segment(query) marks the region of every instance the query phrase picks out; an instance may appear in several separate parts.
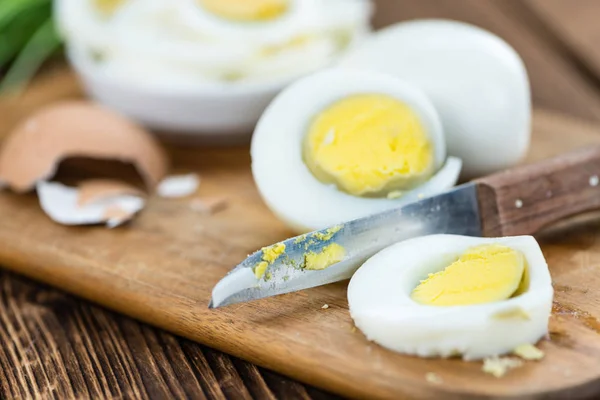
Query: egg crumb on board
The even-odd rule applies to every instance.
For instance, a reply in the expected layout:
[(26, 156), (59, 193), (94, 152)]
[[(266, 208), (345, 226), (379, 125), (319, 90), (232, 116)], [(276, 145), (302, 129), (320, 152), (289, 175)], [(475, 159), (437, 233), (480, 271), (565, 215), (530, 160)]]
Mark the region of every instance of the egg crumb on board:
[(531, 344), (524, 344), (516, 347), (513, 351), (514, 354), (520, 357), (525, 360), (532, 360), (537, 361), (543, 359), (545, 355), (543, 351)]
[(515, 358), (492, 356), (494, 357), (485, 358), (482, 368), (482, 371), (488, 374), (492, 375), (497, 378), (503, 377), (509, 370), (517, 368), (523, 366), (523, 361)]
[(187, 0), (168, 1), (127, 0), (57, 0), (55, 4), (56, 21), (60, 32), (66, 39), (69, 52), (91, 64), (103, 74), (149, 87), (168, 88), (172, 91), (236, 84), (251, 84), (291, 78), (328, 65), (350, 46), (359, 42), (369, 33), (373, 5), (367, 0)]
[(157, 187), (157, 193), (160, 197), (169, 198), (180, 198), (189, 196), (196, 192), (200, 184), (200, 179), (198, 175), (194, 173), (188, 173), (190, 174), (172, 175), (166, 177), (160, 181)]
[(437, 374), (432, 372), (428, 372), (427, 374), (426, 372), (425, 378), (427, 382), (438, 385), (443, 383), (443, 379)]
[(453, 235), (429, 235), (406, 240), (384, 249), (366, 261), (352, 277), (348, 289), (348, 299), (350, 312), (356, 326), (371, 340), (394, 351), (426, 357), (448, 357), (460, 355), (466, 360), (482, 359), (510, 353), (523, 344), (534, 344), (548, 334), (548, 323), (552, 306), (553, 290), (547, 265), (537, 242), (530, 236), (494, 238), (482, 238)]
[(447, 156), (444, 135), (437, 112), (422, 91), (394, 77), (371, 72), (332, 69), (316, 73), (295, 82), (278, 95), (262, 116), (255, 130), (251, 143), (252, 172), (260, 194), (273, 212), (293, 229), (300, 233), (316, 230), (416, 201), (420, 198), (440, 193), (455, 185), (461, 170), (461, 160)]
[(329, 305), (327, 304), (325, 304), (320, 308), (324, 309), (328, 309), (329, 307)]

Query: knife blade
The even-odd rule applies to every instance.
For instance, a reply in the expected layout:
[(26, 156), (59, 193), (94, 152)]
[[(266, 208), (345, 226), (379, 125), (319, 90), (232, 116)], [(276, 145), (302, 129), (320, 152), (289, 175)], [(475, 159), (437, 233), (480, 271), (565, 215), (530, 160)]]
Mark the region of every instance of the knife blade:
[[(314, 287), (350, 278), (355, 271), (366, 259), (389, 245), (413, 237), (439, 233), (494, 237), (532, 234), (550, 224), (579, 213), (600, 209), (600, 144), (584, 148), (536, 163), (512, 168), (459, 186), (444, 193), (393, 209), (290, 239), (256, 252), (237, 266), (214, 286), (209, 307), (214, 308)], [(311, 269), (316, 259), (321, 270)], [(336, 252), (327, 251), (334, 243)]]
[[(468, 183), (436, 196), (424, 199), (399, 208), (386, 211), (314, 232), (289, 239), (254, 253), (228, 273), (214, 288), (209, 308), (214, 308), (276, 295), (322, 285), (350, 278), (359, 266), (368, 258), (382, 249), (396, 242), (413, 237), (436, 233), (448, 233), (475, 236), (480, 236), (482, 232), (475, 183)], [(322, 253), (325, 263), (332, 262), (326, 268), (319, 270), (310, 269), (311, 253), (316, 261)], [(286, 249), (271, 263), (265, 260), (265, 253), (277, 247)], [(265, 274), (258, 278), (256, 271), (262, 262), (267, 262)], [(341, 247), (336, 247), (335, 258), (328, 257), (327, 250), (334, 243)]]

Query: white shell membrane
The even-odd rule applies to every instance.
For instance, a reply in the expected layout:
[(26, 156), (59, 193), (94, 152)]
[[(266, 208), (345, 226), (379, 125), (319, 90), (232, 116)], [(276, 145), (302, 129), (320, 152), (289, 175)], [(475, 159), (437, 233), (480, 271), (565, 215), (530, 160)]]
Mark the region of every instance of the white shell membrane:
[[(447, 357), (460, 354), (467, 360), (478, 359), (508, 353), (523, 344), (534, 344), (548, 333), (548, 322), (552, 307), (553, 289), (546, 261), (536, 240), (530, 236), (495, 238), (480, 238), (452, 235), (430, 235), (407, 240), (388, 247), (367, 260), (351, 279), (348, 289), (349, 310), (356, 325), (368, 339), (397, 352), (425, 357)], [(524, 253), (530, 280), (528, 290), (521, 295), (502, 301), (476, 305), (442, 307), (422, 305), (415, 302), (410, 298), (412, 290), (429, 274), (442, 270), (472, 246), (492, 243), (504, 245)]]
[[(394, 77), (377, 73), (361, 71), (330, 69), (313, 74), (294, 83), (277, 96), (261, 117), (254, 133), (251, 146), (252, 170), (256, 184), (265, 202), (278, 217), (298, 232), (307, 232), (400, 206), (407, 203), (442, 192), (456, 184), (461, 168), (461, 160), (453, 158), (446, 159), (446, 146), (442, 128), (436, 111), (426, 96), (418, 89)], [(433, 145), (436, 174), (423, 184), (407, 192), (398, 199), (356, 197), (341, 191), (333, 185), (324, 184), (314, 177), (304, 162), (302, 156), (303, 141), (309, 125), (313, 118), (328, 106), (338, 100), (352, 95), (366, 93), (376, 93), (389, 95), (407, 104), (417, 113)]]

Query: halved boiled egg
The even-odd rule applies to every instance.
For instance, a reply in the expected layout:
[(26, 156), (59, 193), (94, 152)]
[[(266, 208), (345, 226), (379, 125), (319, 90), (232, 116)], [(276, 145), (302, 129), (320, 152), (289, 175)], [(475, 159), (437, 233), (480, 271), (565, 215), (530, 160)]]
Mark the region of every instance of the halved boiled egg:
[(463, 359), (479, 359), (509, 353), (521, 345), (534, 344), (548, 333), (548, 322), (552, 306), (553, 289), (546, 261), (536, 240), (530, 236), (495, 238), (480, 238), (452, 235), (430, 235), (407, 240), (388, 247), (370, 258), (353, 276), (348, 288), (349, 311), (357, 327), (371, 340), (385, 347), (398, 352), (426, 357), (462, 355)]
[(446, 146), (440, 120), (429, 100), (420, 90), (394, 77), (371, 72), (340, 70), (328, 70), (317, 73), (298, 81), (283, 91), (269, 106), (259, 121), (253, 136), (251, 148), (253, 174), (259, 190), (265, 201), (275, 214), (297, 231), (304, 232), (325, 227), (392, 208), (444, 191), (455, 184), (461, 169), (461, 160), (454, 158), (446, 158)]
[(468, 178), (489, 174), (512, 166), (520, 162), (527, 152), (530, 143), (531, 97), (526, 68), (518, 53), (502, 39), (490, 32), (469, 24), (448, 20), (427, 19), (401, 22), (376, 32), (367, 40), (345, 55), (339, 66), (388, 73), (412, 83), (422, 89), (429, 96), (440, 115), (446, 135), (449, 154), (463, 159), (463, 175)]

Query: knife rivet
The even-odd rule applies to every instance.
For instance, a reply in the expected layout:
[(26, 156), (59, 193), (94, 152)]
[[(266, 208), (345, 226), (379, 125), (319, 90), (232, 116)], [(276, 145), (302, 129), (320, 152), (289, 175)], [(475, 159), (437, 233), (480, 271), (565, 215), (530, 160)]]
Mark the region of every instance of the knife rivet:
[(589, 178), (589, 185), (593, 187), (597, 187), (600, 182), (600, 180), (598, 176), (596, 175), (594, 175)]
[(522, 208), (523, 204), (522, 200), (521, 199), (517, 199), (515, 202), (515, 207), (518, 208)]

